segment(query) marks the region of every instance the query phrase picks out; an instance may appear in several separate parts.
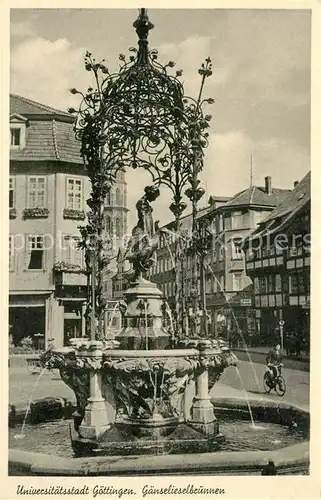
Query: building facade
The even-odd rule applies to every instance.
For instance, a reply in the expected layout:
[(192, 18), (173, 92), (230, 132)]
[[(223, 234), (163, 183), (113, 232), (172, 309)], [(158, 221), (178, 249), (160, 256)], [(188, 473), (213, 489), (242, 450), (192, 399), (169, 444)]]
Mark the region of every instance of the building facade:
[[(53, 338), (57, 347), (65, 345), (69, 338), (85, 335), (85, 313), (87, 290), (87, 282), (83, 252), (77, 247), (80, 240), (79, 226), (86, 224), (87, 213), (89, 209), (86, 202), (90, 193), (90, 185), (80, 153), (80, 144), (75, 138), (73, 128), (74, 118), (64, 112), (19, 96), (10, 95), (10, 159), (9, 204), (10, 229), (9, 240), (9, 315), (10, 331), (15, 345), (19, 344), (24, 337), (31, 336), (42, 348), (47, 345), (48, 339)], [(120, 182), (123, 194), (125, 182), (123, 177)]]
[[(209, 334), (213, 336), (222, 336), (229, 339), (240, 337), (240, 332), (247, 338), (255, 333), (256, 325), (253, 286), (251, 279), (246, 275), (245, 259), (240, 243), (278, 204), (288, 196), (290, 190), (280, 189), (272, 187), (271, 178), (266, 176), (264, 187), (252, 186), (230, 198), (216, 197), (211, 197), (209, 206), (199, 211), (197, 217), (198, 222), (205, 225), (209, 234), (206, 242), (207, 250), (204, 262), (205, 271), (203, 276), (206, 295), (206, 305)], [(176, 236), (171, 232), (174, 222), (164, 227), (169, 231), (161, 237), (156, 261), (151, 273), (151, 279), (157, 283), (173, 310), (175, 307), (174, 258)], [(180, 239), (182, 251), (181, 252), (180, 295), (183, 309), (188, 317), (192, 304), (191, 292), (192, 288), (193, 257), (188, 250), (188, 235), (191, 231), (192, 217), (189, 215), (181, 219)], [(201, 271), (199, 266), (198, 273), (198, 290), (200, 290)]]
[(124, 171), (118, 171), (115, 184), (112, 187), (106, 198), (104, 206), (104, 216), (105, 234), (108, 241), (108, 250), (110, 262), (103, 276), (103, 293), (105, 300), (112, 301), (115, 297), (115, 291), (114, 287), (115, 277), (118, 273), (118, 252), (126, 247), (128, 231), (127, 224), (127, 216), (128, 212), (127, 203), (127, 185)]
[(281, 202), (288, 196), (289, 190), (274, 188), (270, 177), (266, 176), (264, 187), (256, 186), (251, 186), (247, 189), (237, 194), (225, 204), (216, 210), (214, 215), (215, 225), (215, 239), (211, 255), (211, 272), (207, 277), (208, 281), (207, 290), (207, 304), (212, 320), (212, 330), (214, 335), (226, 337), (236, 342), (243, 342), (243, 338), (248, 343), (256, 331), (253, 286), (251, 279), (246, 273), (244, 253), (240, 245), (245, 236), (255, 229), (260, 222)]
[(309, 342), (310, 315), (310, 172), (295, 187), (286, 200), (275, 209), (245, 241), (246, 271), (254, 283), (256, 328), (260, 343), (270, 345), (290, 337), (297, 339), (305, 344)]
[[(183, 331), (189, 328), (189, 319), (191, 315), (193, 301), (191, 295), (193, 283), (193, 257), (190, 251), (192, 232), (192, 215), (190, 214), (180, 219), (180, 228), (177, 236), (175, 229), (175, 223), (171, 222), (162, 228), (159, 244), (156, 254), (155, 264), (150, 271), (150, 279), (157, 284), (167, 301), (172, 311), (174, 311), (176, 306), (176, 298), (175, 293), (176, 289), (174, 268), (175, 262), (176, 242), (178, 243), (179, 267), (180, 267), (178, 288), (179, 290), (182, 326)], [(215, 236), (214, 232), (215, 228), (214, 217), (215, 211), (229, 201), (230, 197), (219, 197), (211, 196), (209, 200), (209, 205), (199, 210), (197, 216), (197, 220), (199, 224), (206, 223), (207, 229), (209, 233), (210, 249), (205, 258), (205, 265), (210, 264), (212, 243)], [(200, 292), (201, 278), (200, 267), (198, 262), (198, 289)], [(205, 286), (208, 287), (208, 281)]]

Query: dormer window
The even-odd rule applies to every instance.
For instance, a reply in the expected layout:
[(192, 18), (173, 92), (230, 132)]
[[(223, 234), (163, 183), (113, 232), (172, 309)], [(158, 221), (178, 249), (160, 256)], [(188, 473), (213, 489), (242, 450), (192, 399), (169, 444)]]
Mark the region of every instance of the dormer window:
[(11, 147), (20, 147), (21, 143), (21, 129), (19, 128), (10, 128), (11, 138)]
[(26, 125), (27, 119), (22, 116), (18, 114), (14, 114), (10, 116), (10, 149), (23, 149), (25, 146), (26, 129)]

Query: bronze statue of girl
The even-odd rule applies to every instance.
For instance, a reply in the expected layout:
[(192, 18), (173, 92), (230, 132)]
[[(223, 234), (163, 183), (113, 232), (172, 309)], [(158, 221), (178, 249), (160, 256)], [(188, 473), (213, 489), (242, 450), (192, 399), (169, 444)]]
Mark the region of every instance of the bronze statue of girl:
[(158, 186), (145, 186), (145, 194), (139, 200), (136, 205), (138, 221), (132, 232), (132, 236), (128, 243), (128, 246), (125, 258), (126, 258), (132, 263), (135, 275), (134, 276), (135, 280), (143, 276), (150, 268), (154, 263), (153, 254), (158, 245), (158, 237), (157, 233), (158, 227), (158, 220), (154, 223), (152, 214), (153, 210), (151, 203), (159, 197), (160, 193)]

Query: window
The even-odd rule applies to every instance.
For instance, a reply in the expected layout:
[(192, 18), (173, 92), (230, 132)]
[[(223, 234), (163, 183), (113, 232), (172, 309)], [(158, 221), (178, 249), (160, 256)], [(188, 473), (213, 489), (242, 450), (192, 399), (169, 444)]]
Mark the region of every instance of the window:
[(26, 125), (27, 119), (19, 115), (15, 114), (10, 116), (10, 149), (15, 149), (19, 150), (25, 146), (26, 129)]
[(15, 177), (11, 177), (13, 176), (9, 177), (9, 208), (15, 208)]
[(293, 294), (297, 294), (298, 292), (298, 276), (295, 274), (289, 276), (289, 293)]
[(45, 177), (29, 177), (28, 182), (28, 208), (41, 208), (45, 207)]
[(293, 257), (297, 256), (298, 252), (297, 253), (297, 248), (295, 247), (291, 247), (289, 250), (289, 257)]
[(222, 245), (220, 245), (219, 248), (219, 261), (222, 261), (224, 258), (224, 249)]
[(231, 242), (232, 246), (232, 259), (242, 260), (243, 258), (243, 252), (241, 246), (241, 240), (235, 240)]
[(305, 283), (305, 278), (304, 274), (299, 274), (298, 279), (298, 283), (299, 293), (301, 294), (305, 294), (305, 288), (306, 290)]
[(243, 225), (243, 216), (242, 212), (233, 212), (231, 216), (231, 229), (233, 230), (238, 229), (242, 229)]
[(116, 204), (117, 206), (121, 206), (122, 204), (122, 198), (121, 193), (119, 188), (117, 188), (116, 191)]
[(255, 293), (259, 293), (260, 289), (260, 285), (259, 278), (255, 277), (257, 278), (254, 278), (254, 289)]
[(223, 275), (221, 275), (219, 280), (220, 284), (220, 291), (225, 291), (225, 276)]
[(108, 237), (111, 237), (112, 235), (113, 230), (111, 217), (108, 215), (107, 214), (105, 221), (105, 229)]
[(119, 238), (121, 237), (122, 233), (122, 225), (121, 220), (120, 218), (116, 218), (115, 223), (115, 227), (116, 237)]
[(43, 269), (44, 240), (44, 236), (34, 235), (28, 235), (28, 255), (27, 268), (31, 270), (39, 270)]
[(310, 272), (308, 271), (307, 270), (305, 274), (306, 286), (307, 294), (310, 294)]
[(240, 291), (242, 288), (242, 273), (233, 273), (233, 291)]
[(9, 235), (9, 269), (11, 272), (14, 268), (14, 237), (13, 235)]
[(282, 282), (281, 277), (278, 273), (275, 277), (275, 291), (278, 292), (282, 291)]
[(83, 251), (79, 247), (80, 237), (77, 236), (65, 235), (63, 241), (63, 261), (81, 267), (83, 266)]
[(267, 281), (267, 285), (268, 289), (267, 288), (268, 293), (273, 293), (274, 291), (274, 275), (268, 275)]
[(249, 247), (247, 251), (247, 258), (248, 260), (252, 260), (254, 258), (254, 254), (253, 249)]
[(265, 276), (261, 277), (260, 278), (260, 293), (266, 293), (267, 291), (267, 280)]
[(10, 128), (11, 143), (11, 147), (19, 147), (21, 143), (21, 129), (19, 128), (12, 128), (14, 127)]
[(111, 195), (110, 191), (109, 191), (106, 196), (105, 206), (106, 204), (106, 206), (110, 206), (111, 204)]
[(67, 208), (77, 210), (82, 210), (83, 187), (83, 183), (81, 179), (68, 178), (67, 181)]

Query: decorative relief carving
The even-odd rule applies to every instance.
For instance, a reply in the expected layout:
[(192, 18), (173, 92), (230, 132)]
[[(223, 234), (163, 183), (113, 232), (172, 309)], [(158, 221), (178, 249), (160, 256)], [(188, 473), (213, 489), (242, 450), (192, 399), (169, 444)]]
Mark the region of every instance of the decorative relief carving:
[(150, 418), (157, 411), (162, 417), (181, 416), (182, 412), (182, 400), (186, 386), (190, 380), (194, 378), (195, 372), (198, 365), (198, 359), (180, 358), (147, 358), (115, 359), (106, 357), (104, 361), (104, 382), (113, 388), (116, 400), (118, 414), (125, 414), (130, 417)]
[(84, 414), (88, 399), (90, 394), (89, 389), (89, 375), (88, 366), (84, 360), (76, 356), (76, 354), (74, 350), (67, 351), (66, 353), (60, 353), (56, 351), (47, 350), (41, 357), (42, 364), (50, 369), (59, 369), (60, 375), (64, 383), (74, 391), (76, 398), (78, 412), (83, 416)]
[(132, 358), (121, 356), (117, 358), (108, 356), (108, 351), (103, 352), (99, 351), (96, 357), (89, 347), (95, 348), (94, 344), (87, 344), (81, 347), (71, 348), (65, 352), (53, 351), (48, 351), (42, 355), (41, 362), (49, 368), (59, 368), (62, 380), (75, 392), (79, 414), (83, 415), (90, 394), (89, 389), (89, 375), (91, 371), (102, 371), (102, 385), (112, 388), (115, 399), (118, 419), (125, 415), (131, 418), (148, 419), (156, 414), (162, 417), (183, 417), (183, 407), (184, 397), (187, 385), (197, 377), (203, 370), (208, 370), (210, 390), (220, 377), (226, 367), (232, 365), (237, 365), (238, 361), (235, 355), (229, 351), (220, 353), (202, 352), (198, 355), (186, 356)]

